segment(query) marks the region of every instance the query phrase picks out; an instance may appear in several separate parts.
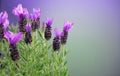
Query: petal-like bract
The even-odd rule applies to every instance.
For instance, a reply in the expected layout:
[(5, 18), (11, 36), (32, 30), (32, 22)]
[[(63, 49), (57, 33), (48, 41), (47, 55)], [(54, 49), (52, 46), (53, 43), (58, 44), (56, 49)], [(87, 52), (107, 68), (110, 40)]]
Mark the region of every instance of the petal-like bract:
[(54, 30), (55, 37), (60, 38), (61, 34), (60, 30), (56, 28)]
[(26, 17), (28, 15), (28, 11), (27, 8), (23, 8), (22, 5), (23, 4), (18, 4), (18, 6), (14, 8), (12, 12), (14, 12), (12, 13), (20, 18), (23, 17)]
[(63, 31), (64, 30), (68, 32), (73, 26), (73, 23), (71, 23), (65, 20), (64, 25)]
[(26, 28), (26, 32), (30, 32), (31, 30), (31, 25), (28, 23), (27, 22)]
[(10, 32), (6, 32), (5, 31), (4, 36), (8, 41), (10, 44), (15, 44), (21, 40), (22, 38), (22, 33), (21, 32), (17, 33), (13, 33), (9, 31)]
[(51, 27), (52, 23), (53, 23), (53, 19), (51, 18), (47, 18), (46, 21), (46, 25), (47, 27)]

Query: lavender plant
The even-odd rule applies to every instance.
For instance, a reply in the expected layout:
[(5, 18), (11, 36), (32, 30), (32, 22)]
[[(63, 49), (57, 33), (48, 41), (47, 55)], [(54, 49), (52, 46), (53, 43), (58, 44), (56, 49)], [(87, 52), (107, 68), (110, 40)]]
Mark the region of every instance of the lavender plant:
[(20, 20), (19, 21), (19, 31), (21, 32), (25, 32), (25, 29), (27, 22), (28, 11), (27, 8), (23, 8), (22, 5), (23, 4), (18, 4), (18, 6), (13, 9), (13, 14), (17, 16)]
[(67, 21), (65, 21), (64, 27), (62, 32), (57, 28), (54, 29), (54, 38), (52, 43), (51, 44), (50, 40), (52, 37), (52, 27), (53, 19), (51, 18), (47, 18), (45, 22), (43, 22), (42, 28), (38, 28), (40, 27), (40, 10), (34, 8), (33, 10), (33, 14), (30, 14), (29, 16), (27, 9), (22, 7), (22, 4), (18, 4), (18, 6), (13, 9), (13, 12), (20, 20), (19, 24), (15, 26), (8, 26), (9, 24), (8, 16), (7, 12), (1, 12), (0, 15), (0, 76), (69, 76), (68, 71), (66, 56), (68, 52), (68, 51), (65, 47), (66, 41), (67, 43), (68, 32), (73, 25), (74, 24)]

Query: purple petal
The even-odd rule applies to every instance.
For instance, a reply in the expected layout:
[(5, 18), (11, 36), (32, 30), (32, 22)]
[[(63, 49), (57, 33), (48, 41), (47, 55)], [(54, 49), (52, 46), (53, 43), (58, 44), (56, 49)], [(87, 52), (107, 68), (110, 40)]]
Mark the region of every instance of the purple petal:
[(8, 18), (4, 23), (3, 26), (4, 24), (4, 30), (5, 32), (8, 31), (9, 22)]
[(19, 14), (16, 7), (12, 10), (12, 12), (13, 14), (19, 17)]
[(4, 23), (8, 17), (8, 15), (6, 11), (4, 11), (2, 18)]
[(55, 37), (60, 38), (61, 37), (61, 33), (59, 29), (55, 28), (54, 31)]
[(51, 26), (53, 22), (53, 19), (51, 18), (47, 18), (46, 20), (46, 24), (48, 27), (52, 27)]
[(0, 25), (1, 23), (4, 24), (4, 22), (8, 19), (8, 15), (6, 11), (2, 12), (0, 14)]
[(10, 32), (4, 32), (4, 36), (8, 41), (10, 44), (11, 40), (10, 42), (11, 38), (10, 40), (11, 36)]
[(14, 37), (11, 42), (14, 44), (15, 44), (21, 40), (22, 38), (22, 33), (20, 32), (15, 34), (14, 33)]
[(4, 25), (4, 30), (6, 31), (8, 28), (9, 23), (8, 19), (8, 15), (6, 11), (2, 12), (0, 14), (0, 24)]
[(71, 23), (65, 20), (64, 24), (64, 28), (62, 28), (66, 31), (68, 31), (73, 27), (73, 23)]
[(29, 17), (31, 21), (33, 21), (37, 19), (38, 17), (34, 14), (30, 14)]
[(23, 10), (23, 14), (24, 16), (28, 16), (29, 13), (28, 12), (27, 8), (24, 8)]
[(3, 13), (2, 11), (0, 14), (0, 18), (3, 14)]
[(19, 13), (23, 13), (23, 9), (22, 4), (18, 4), (17, 9), (17, 10)]
[(26, 32), (30, 32), (31, 30), (31, 25), (28, 23), (27, 22), (26, 28)]

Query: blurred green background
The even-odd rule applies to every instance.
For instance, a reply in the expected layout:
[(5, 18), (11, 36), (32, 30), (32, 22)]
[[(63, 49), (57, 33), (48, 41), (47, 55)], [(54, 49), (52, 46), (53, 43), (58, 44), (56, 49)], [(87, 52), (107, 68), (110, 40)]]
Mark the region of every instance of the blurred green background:
[(51, 17), (54, 19), (53, 28), (58, 27), (62, 29), (64, 20), (69, 20), (69, 21), (74, 23), (74, 27), (70, 30), (69, 35), (68, 42), (66, 46), (69, 50), (70, 51), (67, 57), (69, 70), (71, 76), (120, 76), (120, 32), (120, 0), (28, 0), (0, 0), (0, 11), (2, 11), (6, 10), (9, 14), (9, 18), (11, 23), (16, 23), (18, 19), (11, 13), (13, 8), (14, 7), (18, 5), (16, 4), (22, 3), (23, 7), (27, 7), (31, 13), (33, 7), (34, 8), (40, 8), (41, 10), (41, 24), (45, 19), (47, 17)]

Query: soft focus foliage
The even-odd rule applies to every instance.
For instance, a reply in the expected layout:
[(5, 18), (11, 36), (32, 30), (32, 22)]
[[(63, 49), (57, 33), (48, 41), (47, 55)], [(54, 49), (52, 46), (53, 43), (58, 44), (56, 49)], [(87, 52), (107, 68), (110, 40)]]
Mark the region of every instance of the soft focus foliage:
[[(60, 39), (62, 36), (62, 35), (61, 31), (57, 28), (54, 29), (54, 36), (53, 43), (49, 42), (52, 37), (52, 27), (53, 19), (51, 18), (47, 18), (41, 29), (39, 28), (40, 22), (40, 16), (41, 14), (40, 9), (33, 9), (33, 14), (29, 14), (27, 8), (23, 8), (22, 5), (23, 4), (18, 4), (18, 6), (13, 9), (13, 14), (17, 16), (19, 19), (18, 25), (7, 26), (9, 25), (8, 16), (7, 12), (1, 12), (0, 15), (0, 27), (1, 25), (0, 32), (0, 76), (68, 76), (67, 60), (66, 59), (67, 51), (64, 45), (61, 44)], [(68, 34), (68, 30), (74, 25), (66, 20), (64, 28), (67, 32)], [(63, 38), (63, 41), (67, 40), (67, 38)], [(66, 37), (65, 33), (64, 36)]]

